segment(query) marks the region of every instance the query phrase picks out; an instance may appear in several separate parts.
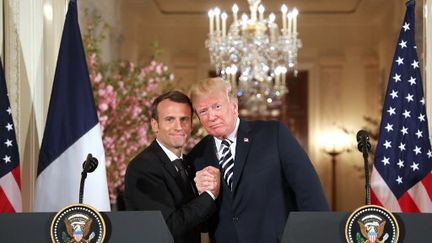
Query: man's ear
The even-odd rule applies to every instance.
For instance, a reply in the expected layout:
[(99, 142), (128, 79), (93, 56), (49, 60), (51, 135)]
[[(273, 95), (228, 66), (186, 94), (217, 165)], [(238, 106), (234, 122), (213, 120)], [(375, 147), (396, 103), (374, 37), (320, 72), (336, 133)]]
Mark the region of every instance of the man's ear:
[(152, 131), (156, 134), (158, 131), (159, 130), (158, 125), (158, 121), (156, 119), (152, 118), (151, 121), (151, 125)]
[(238, 99), (231, 99), (230, 101), (232, 106), (233, 106), (234, 111), (238, 113)]

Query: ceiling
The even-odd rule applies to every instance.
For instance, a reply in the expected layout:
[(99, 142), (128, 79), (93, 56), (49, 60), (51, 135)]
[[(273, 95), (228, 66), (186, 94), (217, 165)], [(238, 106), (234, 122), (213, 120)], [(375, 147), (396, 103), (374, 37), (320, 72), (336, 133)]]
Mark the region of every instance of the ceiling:
[[(286, 1), (274, 0), (260, 1), (266, 7), (266, 11), (273, 12), (279, 12), (281, 4), (285, 3), (289, 8), (293, 7), (297, 7), (303, 15), (346, 15), (360, 13), (364, 13), (373, 14), (380, 11), (380, 7), (385, 7), (385, 4), (389, 5), (389, 0), (292, 0)], [(211, 8), (217, 6), (228, 11), (235, 2), (240, 6), (240, 11), (248, 11), (248, 4), (246, 0), (239, 1), (227, 0), (219, 0), (215, 1), (203, 0), (178, 0), (174, 1), (170, 0), (153, 0), (162, 14), (174, 14), (178, 15), (187, 14), (205, 14)], [(139, 2), (139, 0), (131, 0), (134, 1)]]
[[(383, 38), (394, 38), (399, 30), (405, 8), (404, 4), (405, 0), (288, 0), (284, 1), (278, 0), (261, 0), (266, 9), (266, 14), (273, 12), (280, 17), (280, 7), (284, 2), (289, 9), (295, 7), (299, 9), (300, 13), (298, 25), (304, 47), (303, 51), (305, 55), (309, 50), (312, 57), (317, 52), (333, 52), (349, 48), (375, 48)], [(150, 44), (157, 40), (159, 44), (177, 55), (194, 56), (206, 54), (204, 44), (208, 29), (208, 19), (207, 14), (208, 10), (216, 6), (223, 10), (228, 12), (228, 23), (230, 23), (231, 7), (235, 2), (239, 5), (240, 13), (245, 12), (249, 13), (248, 0), (121, 0), (122, 14), (122, 33), (125, 39), (124, 48), (130, 51), (130, 56), (136, 55), (138, 59), (151, 53)], [(420, 0), (416, 4), (421, 7)], [(123, 51), (124, 55), (129, 55)]]

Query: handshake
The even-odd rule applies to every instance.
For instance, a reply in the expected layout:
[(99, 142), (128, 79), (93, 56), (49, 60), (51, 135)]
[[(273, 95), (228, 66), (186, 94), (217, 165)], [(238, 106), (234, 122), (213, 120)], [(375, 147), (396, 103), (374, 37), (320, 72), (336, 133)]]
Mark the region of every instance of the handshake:
[(220, 171), (219, 169), (212, 166), (208, 166), (203, 169), (199, 171), (197, 171), (194, 179), (199, 195), (203, 192), (207, 191), (213, 194), (214, 198), (217, 198), (219, 194), (220, 188)]

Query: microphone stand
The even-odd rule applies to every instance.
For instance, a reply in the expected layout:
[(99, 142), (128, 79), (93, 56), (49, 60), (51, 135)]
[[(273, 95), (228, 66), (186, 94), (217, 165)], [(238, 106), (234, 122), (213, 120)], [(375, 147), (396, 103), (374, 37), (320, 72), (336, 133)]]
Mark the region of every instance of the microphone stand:
[(80, 187), (79, 192), (79, 204), (82, 204), (83, 200), (84, 188), (84, 183), (87, 176), (87, 173), (90, 173), (96, 170), (98, 164), (98, 160), (95, 158), (90, 154), (88, 154), (88, 155), (82, 166), (83, 168), (81, 175)]
[(80, 186), (79, 193), (79, 204), (82, 204), (83, 200), (84, 184), (85, 180), (87, 176), (87, 171), (85, 170), (83, 170), (81, 174)]
[(365, 177), (365, 190), (366, 194), (365, 199), (365, 203), (366, 205), (370, 205), (371, 204), (370, 193), (370, 177), (369, 173), (368, 156), (368, 151), (367, 146), (363, 146), (362, 148), (362, 152), (364, 161)]
[(370, 205), (371, 201), (370, 196), (370, 180), (369, 171), (368, 158), (368, 154), (371, 149), (371, 145), (369, 142), (369, 136), (367, 132), (363, 130), (361, 130), (356, 134), (358, 145), (358, 149), (361, 153), (362, 151), (364, 161), (365, 179), (365, 191), (366, 195), (365, 202), (366, 205)]

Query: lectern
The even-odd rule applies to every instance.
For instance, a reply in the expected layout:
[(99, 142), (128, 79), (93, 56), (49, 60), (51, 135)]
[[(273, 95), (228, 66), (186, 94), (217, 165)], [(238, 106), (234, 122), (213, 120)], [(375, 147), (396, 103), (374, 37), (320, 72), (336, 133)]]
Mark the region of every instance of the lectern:
[[(337, 212), (291, 212), (285, 227), (282, 243), (311, 243), (322, 242), (345, 243), (345, 223), (350, 214), (351, 213)], [(395, 216), (398, 222), (400, 230), (399, 241), (401, 243), (422, 243), (431, 242), (432, 232), (432, 214), (424, 213), (396, 213)]]
[[(173, 239), (159, 211), (128, 211), (126, 212), (101, 212), (106, 224), (106, 228), (107, 234), (104, 242), (108, 242), (119, 243), (123, 242), (134, 243), (172, 243)], [(57, 213), (5, 213), (0, 215), (0, 242), (51, 242), (50, 233), (50, 228), (52, 220)]]

